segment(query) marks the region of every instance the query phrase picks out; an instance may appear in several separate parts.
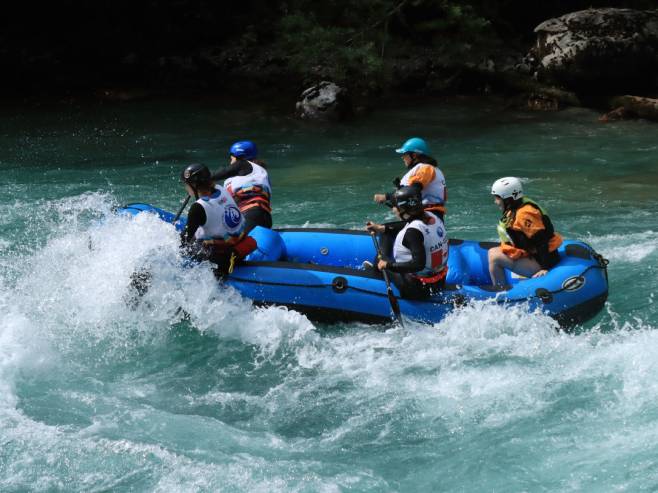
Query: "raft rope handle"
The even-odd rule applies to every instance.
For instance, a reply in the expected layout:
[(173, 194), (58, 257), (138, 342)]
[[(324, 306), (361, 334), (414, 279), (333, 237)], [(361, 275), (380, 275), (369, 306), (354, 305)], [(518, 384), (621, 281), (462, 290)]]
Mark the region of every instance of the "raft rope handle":
[[(605, 270), (606, 282), (608, 281), (607, 271), (607, 267), (609, 260), (604, 258), (599, 254), (590, 249), (593, 258), (599, 263), (589, 266), (578, 275), (583, 276), (590, 270), (596, 268)], [(334, 284), (299, 284), (287, 283), (265, 282), (259, 282), (262, 284), (288, 286), (310, 288), (333, 288)], [(383, 297), (387, 296), (386, 294), (366, 289), (348, 285), (346, 289), (379, 296)], [(498, 301), (501, 304), (512, 302), (521, 302), (536, 298), (542, 298), (536, 294), (530, 296), (514, 299), (502, 299)], [(252, 279), (234, 278), (237, 281), (260, 284)], [(557, 294), (567, 289), (561, 288), (554, 291), (546, 290), (545, 294)], [(427, 301), (425, 300), (414, 300), (417, 301)]]
[[(305, 284), (283, 283), (263, 281), (254, 281), (253, 279), (249, 279), (234, 277), (232, 277), (233, 280), (241, 282), (270, 285), (279, 286), (298, 287), (305, 288), (333, 288), (334, 286), (333, 282), (330, 284)], [(348, 284), (346, 288), (347, 289), (369, 294), (385, 297), (388, 294), (357, 287)]]
[[(592, 269), (596, 268), (604, 270), (607, 285), (608, 279), (607, 267), (609, 263), (609, 260), (604, 258), (603, 256), (590, 249), (590, 253), (597, 262), (597, 264), (588, 266), (576, 277), (584, 277), (584, 275)], [(566, 287), (562, 287), (554, 291), (546, 290), (540, 295), (536, 294), (522, 298), (500, 300), (499, 303), (516, 302), (520, 302), (532, 299), (545, 297), (547, 294), (554, 295), (564, 291), (568, 288)]]

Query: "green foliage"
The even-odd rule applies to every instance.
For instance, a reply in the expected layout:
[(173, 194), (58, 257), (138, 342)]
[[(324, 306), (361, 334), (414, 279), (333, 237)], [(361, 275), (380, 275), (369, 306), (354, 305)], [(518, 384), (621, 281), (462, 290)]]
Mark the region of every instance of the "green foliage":
[(279, 23), (280, 37), (277, 41), (276, 47), (288, 61), (291, 68), (301, 74), (305, 80), (328, 78), (341, 83), (349, 83), (359, 79), (355, 86), (373, 86), (383, 75), (383, 64), (377, 50), (378, 37), (360, 31), (358, 23), (336, 24), (324, 24), (319, 21), (317, 16), (312, 13), (303, 13), (297, 12), (283, 17)]
[(470, 2), (457, 0), (328, 0), (324, 2), (297, 0), (286, 5), (278, 22), (273, 47), (306, 82), (326, 78), (353, 86), (372, 88), (385, 85), (387, 76), (387, 58), (400, 56), (407, 58), (420, 51), (460, 57), (475, 46), (491, 45), (491, 38), (495, 37), (488, 20), (478, 14)]
[(415, 0), (413, 4), (417, 12), (407, 11), (407, 22), (411, 24), (415, 34), (414, 39), (422, 38), (428, 40), (430, 47), (452, 55), (463, 55), (463, 46), (481, 48), (497, 41), (495, 34), (492, 30), (490, 21), (478, 13), (475, 7), (469, 2), (454, 0)]

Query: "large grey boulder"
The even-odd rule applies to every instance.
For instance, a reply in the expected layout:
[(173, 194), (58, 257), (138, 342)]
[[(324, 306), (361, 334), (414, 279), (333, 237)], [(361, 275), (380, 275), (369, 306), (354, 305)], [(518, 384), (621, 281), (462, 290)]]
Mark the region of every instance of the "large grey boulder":
[(622, 119), (633, 118), (643, 118), (654, 121), (658, 121), (658, 99), (634, 96), (630, 95), (614, 97), (609, 103), (614, 110), (602, 116), (599, 120), (605, 122)]
[(301, 94), (301, 98), (296, 104), (296, 113), (300, 118), (314, 120), (337, 121), (351, 117), (353, 114), (353, 108), (347, 90), (330, 81), (323, 81), (307, 89)]
[(658, 73), (658, 11), (641, 11), (629, 9), (603, 8), (578, 11), (545, 21), (535, 28), (537, 41), (534, 52), (540, 63), (539, 75), (577, 89), (596, 89), (640, 87), (650, 87), (655, 84)]

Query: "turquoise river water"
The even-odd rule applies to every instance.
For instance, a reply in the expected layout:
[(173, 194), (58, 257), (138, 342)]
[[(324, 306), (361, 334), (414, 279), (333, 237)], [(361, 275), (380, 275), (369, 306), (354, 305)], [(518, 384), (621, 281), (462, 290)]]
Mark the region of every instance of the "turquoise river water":
[[(658, 126), (641, 121), (599, 124), (593, 112), (525, 113), (472, 104), (408, 104), (402, 109), (383, 109), (347, 125), (311, 125), (258, 108), (232, 109), (215, 102), (145, 102), (122, 106), (58, 106), (0, 111), (0, 491), (225, 491), (229, 492), (450, 491), (654, 491), (658, 489), (658, 222)], [(182, 270), (174, 260), (178, 241), (171, 227), (150, 217), (116, 218), (112, 207), (138, 200), (176, 211), (184, 194), (177, 177), (185, 164), (199, 160), (216, 168), (225, 163), (230, 142), (246, 137), (257, 141), (269, 166), (274, 189), (274, 223), (279, 226), (320, 226), (361, 227), (367, 219), (386, 220), (387, 210), (370, 202), (373, 194), (387, 189), (404, 168), (394, 149), (412, 134), (427, 138), (447, 178), (449, 193), (448, 231), (455, 238), (494, 240), (498, 214), (488, 190), (500, 176), (521, 176), (528, 194), (545, 205), (563, 236), (585, 240), (610, 260), (610, 298), (601, 314), (571, 334), (558, 331), (553, 320), (538, 313), (474, 303), (432, 326), (319, 325), (283, 308), (255, 308), (230, 289), (219, 287), (205, 264)], [(156, 274), (149, 301), (130, 311), (124, 302), (130, 272), (147, 261)]]

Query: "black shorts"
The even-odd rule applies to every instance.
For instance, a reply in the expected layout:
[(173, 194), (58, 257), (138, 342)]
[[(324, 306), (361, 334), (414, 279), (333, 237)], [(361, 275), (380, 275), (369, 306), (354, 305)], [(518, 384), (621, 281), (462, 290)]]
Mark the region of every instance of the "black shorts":
[(555, 266), (560, 260), (560, 256), (556, 248), (556, 250), (549, 252), (541, 259), (536, 257), (535, 258), (539, 264), (542, 268), (548, 270)]
[(429, 284), (423, 283), (414, 274), (405, 274), (389, 271), (389, 277), (391, 281), (398, 289), (402, 298), (409, 299), (417, 299), (419, 300), (428, 298), (437, 293), (445, 286), (445, 279), (435, 283)]

